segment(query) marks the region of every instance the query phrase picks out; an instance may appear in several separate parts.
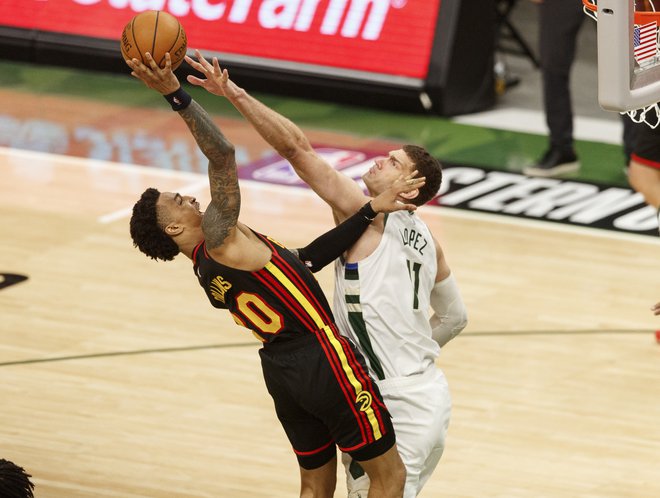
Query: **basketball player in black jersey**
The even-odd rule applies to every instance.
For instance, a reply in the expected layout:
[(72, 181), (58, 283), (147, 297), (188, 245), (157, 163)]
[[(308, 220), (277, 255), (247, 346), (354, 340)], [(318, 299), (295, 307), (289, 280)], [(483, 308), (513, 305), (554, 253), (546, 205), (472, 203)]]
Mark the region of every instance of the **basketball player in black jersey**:
[(378, 389), (369, 376), (362, 357), (350, 342), (338, 333), (328, 302), (309, 268), (316, 270), (335, 259), (357, 240), (378, 211), (415, 210), (415, 205), (402, 203), (400, 195), (423, 186), (424, 178), (414, 178), (416, 173), (398, 179), (388, 191), (375, 198), (351, 218), (298, 252), (292, 252), (268, 237), (254, 231), (239, 221), (240, 196), (234, 148), (203, 109), (182, 88), (172, 71), (169, 55), (162, 70), (149, 55), (146, 66), (135, 59), (129, 63), (133, 75), (164, 96), (185, 122), (200, 148), (208, 159), (211, 202), (203, 213), (194, 197), (148, 188), (134, 207), (130, 227), (134, 244), (144, 253), (154, 259), (171, 260), (180, 252), (193, 261), (194, 272), (213, 306), (229, 310), (238, 322), (250, 329), (264, 344), (260, 354), (265, 381), (280, 420), (297, 456), (301, 474), (301, 496), (333, 497), (336, 481), (336, 446), (360, 462), (371, 479), (370, 497), (402, 497), (405, 470), (396, 448), (394, 430)]

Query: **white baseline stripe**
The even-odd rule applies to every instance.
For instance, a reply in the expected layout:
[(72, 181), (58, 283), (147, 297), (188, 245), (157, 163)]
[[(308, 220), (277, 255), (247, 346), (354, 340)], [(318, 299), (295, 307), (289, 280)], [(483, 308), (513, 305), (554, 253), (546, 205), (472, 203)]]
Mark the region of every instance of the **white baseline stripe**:
[[(61, 163), (81, 168), (92, 168), (113, 170), (120, 173), (133, 174), (137, 171), (157, 177), (166, 178), (179, 178), (190, 183), (178, 190), (188, 195), (196, 192), (203, 188), (208, 187), (208, 179), (205, 174), (172, 170), (164, 170), (142, 165), (132, 165), (88, 158), (83, 158), (72, 156), (4, 147), (0, 147), (0, 153), (19, 160), (32, 161), (43, 161)], [(128, 207), (101, 216), (96, 220), (102, 224), (107, 224), (130, 216), (133, 207)]]
[(0, 154), (4, 154), (10, 157), (22, 160), (48, 161), (51, 162), (64, 163), (78, 167), (90, 168), (90, 167), (110, 169), (133, 174), (137, 171), (158, 177), (171, 178), (179, 178), (191, 180), (207, 176), (201, 173), (173, 170), (166, 170), (138, 164), (126, 164), (109, 161), (51, 153), (20, 149), (0, 147)]
[[(452, 121), (457, 123), (511, 131), (544, 135), (548, 135), (548, 130), (543, 112), (525, 109), (507, 108), (454, 117)], [(574, 121), (574, 137), (579, 140), (598, 142), (618, 145), (622, 144), (622, 136), (623, 126), (620, 118), (609, 120), (575, 116)]]

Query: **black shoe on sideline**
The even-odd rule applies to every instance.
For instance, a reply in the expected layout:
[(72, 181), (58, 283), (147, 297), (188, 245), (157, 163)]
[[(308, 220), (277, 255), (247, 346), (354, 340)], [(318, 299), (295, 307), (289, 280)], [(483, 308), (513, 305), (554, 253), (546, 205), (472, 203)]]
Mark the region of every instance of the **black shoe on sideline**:
[(549, 149), (544, 155), (540, 162), (535, 165), (523, 168), (523, 173), (530, 176), (551, 177), (578, 171), (581, 166), (574, 151), (562, 151), (555, 149)]

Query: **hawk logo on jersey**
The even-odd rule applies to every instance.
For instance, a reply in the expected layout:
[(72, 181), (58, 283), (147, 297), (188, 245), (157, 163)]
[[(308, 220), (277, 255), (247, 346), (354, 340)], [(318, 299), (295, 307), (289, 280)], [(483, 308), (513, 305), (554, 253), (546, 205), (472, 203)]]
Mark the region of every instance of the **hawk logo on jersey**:
[(367, 411), (371, 407), (372, 401), (372, 397), (370, 393), (366, 391), (361, 391), (356, 398), (356, 404), (359, 405), (359, 410), (363, 412)]
[(213, 297), (218, 301), (225, 304), (225, 295), (228, 290), (232, 287), (232, 284), (222, 278), (222, 276), (216, 276), (212, 281), (210, 285), (210, 291)]

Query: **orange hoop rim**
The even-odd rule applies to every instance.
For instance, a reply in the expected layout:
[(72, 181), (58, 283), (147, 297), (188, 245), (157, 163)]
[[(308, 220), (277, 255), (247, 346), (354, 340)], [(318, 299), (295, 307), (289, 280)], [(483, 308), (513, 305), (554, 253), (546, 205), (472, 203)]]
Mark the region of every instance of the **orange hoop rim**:
[[(660, 11), (636, 11), (634, 14), (634, 18), (635, 24), (640, 25), (646, 24), (653, 21), (657, 22), (660, 29)], [(593, 17), (597, 19), (597, 0), (582, 0), (584, 7), (589, 10), (593, 13)]]

